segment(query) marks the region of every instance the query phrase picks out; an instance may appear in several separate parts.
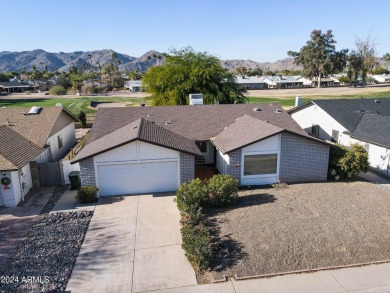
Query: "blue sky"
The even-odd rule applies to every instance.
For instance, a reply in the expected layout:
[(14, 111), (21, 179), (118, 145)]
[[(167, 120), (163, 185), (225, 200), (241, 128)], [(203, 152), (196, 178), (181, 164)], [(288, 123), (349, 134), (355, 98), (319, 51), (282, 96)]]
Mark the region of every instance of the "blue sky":
[(206, 51), (222, 59), (249, 59), (260, 62), (271, 61), (286, 58), (288, 50), (297, 50), (304, 45), (313, 29), (333, 29), (338, 49), (353, 48), (355, 35), (364, 39), (370, 32), (376, 41), (378, 56), (390, 51), (390, 0), (379, 1), (347, 0), (330, 1), (282, 0), (249, 0), (245, 1), (213, 0), (113, 0), (109, 1), (93, 0), (0, 0), (1, 18), (0, 51), (22, 51), (40, 48), (50, 52), (64, 52), (109, 49), (137, 57), (152, 49), (165, 53), (171, 48), (179, 49), (185, 46), (191, 46), (198, 51)]

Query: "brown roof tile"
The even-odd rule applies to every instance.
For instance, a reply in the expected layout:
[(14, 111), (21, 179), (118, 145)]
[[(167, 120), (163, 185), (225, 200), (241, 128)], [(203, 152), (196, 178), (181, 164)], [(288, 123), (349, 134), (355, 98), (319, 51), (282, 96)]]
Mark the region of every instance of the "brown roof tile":
[(132, 122), (87, 144), (73, 160), (72, 163), (75, 163), (93, 156), (127, 144), (133, 141), (138, 140), (165, 147), (183, 152), (201, 156), (202, 154), (196, 145), (193, 141), (155, 124), (142, 118)]
[[(61, 113), (65, 109), (54, 107), (49, 107), (47, 108), (42, 108), (39, 114), (27, 115), (27, 114), (31, 108), (0, 108), (0, 125), (7, 125), (20, 134), (38, 146), (44, 147), (48, 139), (55, 124)], [(65, 112), (70, 115), (66, 110)]]
[(261, 140), (284, 131), (284, 129), (273, 125), (264, 121), (254, 118), (248, 115), (244, 115), (238, 118), (237, 118), (235, 122), (230, 125), (220, 132), (212, 141), (215, 146), (225, 154), (233, 151)]
[[(277, 104), (235, 104), (233, 105), (212, 105), (190, 106), (170, 106), (148, 107), (120, 108), (107, 108), (99, 110), (95, 119), (94, 125), (91, 131), (90, 141), (95, 140), (116, 130), (140, 118), (144, 118), (176, 133), (195, 141), (209, 140), (217, 135), (226, 127), (245, 114), (257, 119), (269, 122), (271, 124), (294, 133), (310, 138), (308, 134)], [(254, 107), (260, 109), (260, 111), (253, 111)]]
[(44, 149), (36, 145), (18, 133), (10, 127), (6, 125), (2, 125), (0, 128), (0, 171), (11, 170), (17, 170), (21, 168), (40, 154)]

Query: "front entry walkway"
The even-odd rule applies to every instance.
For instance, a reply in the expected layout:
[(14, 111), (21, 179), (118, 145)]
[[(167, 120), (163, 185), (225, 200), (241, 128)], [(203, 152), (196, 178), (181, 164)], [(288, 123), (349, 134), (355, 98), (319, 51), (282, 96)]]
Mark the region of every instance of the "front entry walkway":
[(95, 209), (95, 213), (93, 217), (67, 287), (67, 292), (138, 292), (197, 285), (195, 274), (181, 247), (180, 220), (180, 215), (175, 203), (173, 194), (153, 194), (148, 195), (101, 198)]

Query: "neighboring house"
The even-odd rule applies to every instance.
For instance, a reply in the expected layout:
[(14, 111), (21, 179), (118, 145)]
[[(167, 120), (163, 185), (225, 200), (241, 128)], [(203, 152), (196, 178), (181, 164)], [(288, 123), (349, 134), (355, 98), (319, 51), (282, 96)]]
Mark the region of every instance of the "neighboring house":
[(296, 77), (290, 76), (264, 76), (264, 82), (267, 83), (269, 88), (292, 88), (303, 87), (303, 81), (298, 80)]
[(359, 143), (368, 151), (370, 164), (371, 168), (385, 175), (390, 177), (390, 163), (389, 159), (390, 153), (390, 99), (348, 99), (316, 100), (309, 102), (289, 110), (290, 115), (298, 124), (310, 134), (321, 139), (348, 146), (353, 143)]
[(251, 76), (252, 77), (240, 76), (236, 76), (236, 80), (239, 85), (248, 90), (252, 90), (263, 89), (268, 88), (268, 84), (265, 82), (263, 77)]
[(390, 75), (382, 74), (384, 75), (374, 75), (370, 76), (375, 80), (376, 83), (390, 83)]
[(124, 86), (127, 89), (132, 92), (136, 92), (143, 91), (142, 85), (142, 81), (140, 80), (127, 80), (129, 81), (125, 81)]
[(0, 82), (0, 94), (1, 92), (8, 93), (22, 93), (26, 91), (33, 91), (34, 89), (35, 88), (31, 85), (25, 83), (19, 82)]
[(74, 123), (77, 119), (69, 112), (61, 107), (44, 108), (34, 107), (32, 108), (0, 108), (0, 206), (16, 206), (24, 197), (33, 186), (32, 168), (38, 173), (39, 171), (31, 167), (31, 162), (42, 163), (57, 161), (61, 159), (70, 149), (76, 143)]
[[(321, 81), (321, 87), (328, 87), (339, 86), (340, 84), (340, 83), (337, 79), (330, 77), (322, 77), (320, 83)], [(318, 78), (316, 77), (315, 76), (312, 80), (312, 85), (313, 87), (317, 87), (318, 85)]]
[(211, 164), (217, 167), (220, 173), (232, 175), (242, 185), (257, 185), (286, 182), (326, 181), (329, 152), (329, 144), (310, 136), (277, 104), (260, 104), (212, 105), (120, 108), (99, 109), (87, 144), (77, 155), (71, 163), (80, 163), (82, 185), (98, 186), (100, 196), (171, 191), (175, 190), (183, 183), (195, 178), (196, 159), (202, 156), (206, 164)]

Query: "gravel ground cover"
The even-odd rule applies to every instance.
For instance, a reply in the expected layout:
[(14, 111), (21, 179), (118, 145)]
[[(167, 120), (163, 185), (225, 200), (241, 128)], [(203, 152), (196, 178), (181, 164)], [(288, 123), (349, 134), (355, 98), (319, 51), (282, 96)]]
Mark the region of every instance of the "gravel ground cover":
[(390, 260), (390, 193), (369, 182), (355, 182), (296, 184), (281, 188), (271, 188), (242, 191), (236, 204), (230, 209), (212, 209), (207, 212), (207, 224), (214, 238), (213, 248), (215, 253), (212, 269), (205, 277), (207, 282), (220, 280), (228, 276), (247, 277), (268, 274), (372, 262)]
[(24, 241), (13, 256), (7, 268), (2, 272), (2, 276), (0, 282), (0, 292), (60, 292), (64, 291), (74, 265), (90, 221), (92, 217), (93, 213), (89, 211), (76, 212), (45, 214), (38, 216), (33, 225), (28, 231)]

